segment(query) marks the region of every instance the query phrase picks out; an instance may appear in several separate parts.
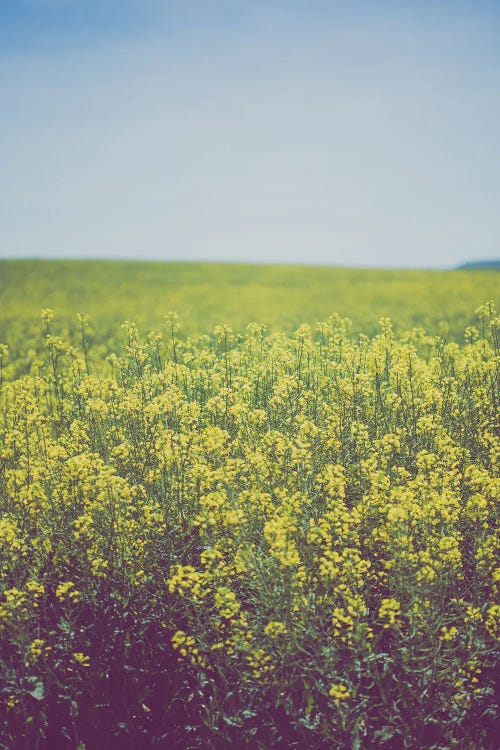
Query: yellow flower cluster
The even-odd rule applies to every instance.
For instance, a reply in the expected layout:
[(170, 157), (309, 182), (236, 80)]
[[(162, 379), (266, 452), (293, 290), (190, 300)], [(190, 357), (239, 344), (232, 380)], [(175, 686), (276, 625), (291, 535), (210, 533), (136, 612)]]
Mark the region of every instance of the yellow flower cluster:
[(384, 622), (383, 628), (388, 628), (399, 624), (398, 619), (401, 613), (401, 605), (394, 597), (382, 599), (378, 614)]
[(270, 621), (264, 628), (264, 633), (272, 638), (275, 638), (281, 635), (285, 635), (287, 633), (287, 629), (284, 623), (279, 621)]
[(333, 700), (335, 704), (337, 704), (342, 701), (349, 699), (350, 693), (345, 685), (341, 684), (336, 684), (331, 687), (329, 691), (329, 695)]
[(75, 585), (72, 581), (68, 581), (58, 585), (55, 592), (56, 596), (61, 603), (67, 601), (74, 603), (78, 602), (80, 596), (80, 592), (75, 589)]
[(72, 655), (74, 662), (78, 665), (84, 667), (89, 667), (89, 661), (90, 661), (88, 656), (81, 652), (74, 652)]

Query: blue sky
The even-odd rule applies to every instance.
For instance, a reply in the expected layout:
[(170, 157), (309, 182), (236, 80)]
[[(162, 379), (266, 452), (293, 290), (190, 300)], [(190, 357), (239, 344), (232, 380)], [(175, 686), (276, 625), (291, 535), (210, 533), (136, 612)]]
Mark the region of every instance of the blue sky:
[(0, 0), (0, 257), (85, 257), (223, 260), (398, 267), (450, 267), (467, 260), (500, 257), (500, 5), (492, 2), (332, 2), (309, 0), (268, 1), (112, 0)]

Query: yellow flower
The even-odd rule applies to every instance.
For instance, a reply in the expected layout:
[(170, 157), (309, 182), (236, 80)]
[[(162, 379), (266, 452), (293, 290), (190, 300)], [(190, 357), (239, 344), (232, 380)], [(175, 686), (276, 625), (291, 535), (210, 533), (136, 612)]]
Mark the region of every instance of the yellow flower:
[(81, 652), (74, 652), (72, 656), (73, 660), (78, 664), (83, 667), (89, 667), (89, 663), (90, 661), (88, 656)]
[(440, 639), (443, 641), (452, 641), (459, 632), (457, 628), (453, 626), (451, 627), (444, 626), (441, 628), (441, 632)]
[(43, 649), (45, 642), (43, 639), (39, 639), (37, 638), (32, 641), (29, 648), (29, 653), (31, 661), (36, 662), (41, 655), (43, 651)]
[(283, 622), (279, 621), (270, 621), (264, 628), (264, 633), (269, 636), (273, 638), (277, 637), (278, 635), (287, 634), (287, 629)]
[(398, 600), (392, 597), (383, 599), (379, 608), (378, 615), (381, 619), (386, 621), (384, 624), (384, 628), (389, 628), (398, 623), (398, 618), (401, 612), (401, 606)]
[(60, 602), (62, 603), (68, 600), (73, 603), (75, 603), (79, 600), (80, 596), (80, 592), (75, 588), (75, 584), (71, 581), (67, 581), (60, 584), (56, 589), (56, 595)]
[(333, 684), (329, 691), (329, 696), (333, 698), (334, 703), (338, 705), (340, 701), (348, 700), (351, 694), (347, 688), (344, 684)]

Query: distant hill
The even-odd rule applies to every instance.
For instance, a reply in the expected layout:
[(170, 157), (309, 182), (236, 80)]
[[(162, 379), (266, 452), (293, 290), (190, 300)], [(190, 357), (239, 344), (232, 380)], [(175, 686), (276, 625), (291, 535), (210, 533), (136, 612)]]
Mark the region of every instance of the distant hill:
[(500, 270), (500, 259), (491, 259), (487, 260), (469, 262), (459, 265), (458, 268), (460, 270), (472, 270), (476, 269), (481, 270), (491, 269)]

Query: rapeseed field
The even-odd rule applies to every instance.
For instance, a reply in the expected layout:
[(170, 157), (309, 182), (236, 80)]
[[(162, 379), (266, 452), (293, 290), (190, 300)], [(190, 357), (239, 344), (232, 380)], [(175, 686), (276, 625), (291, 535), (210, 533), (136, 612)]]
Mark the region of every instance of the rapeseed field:
[(125, 264), (1, 264), (0, 436), (0, 749), (212, 748), (352, 750), (493, 750), (499, 733), (498, 638), (500, 634), (498, 500), (500, 494), (499, 381), (500, 350), (496, 274), (369, 271)]

